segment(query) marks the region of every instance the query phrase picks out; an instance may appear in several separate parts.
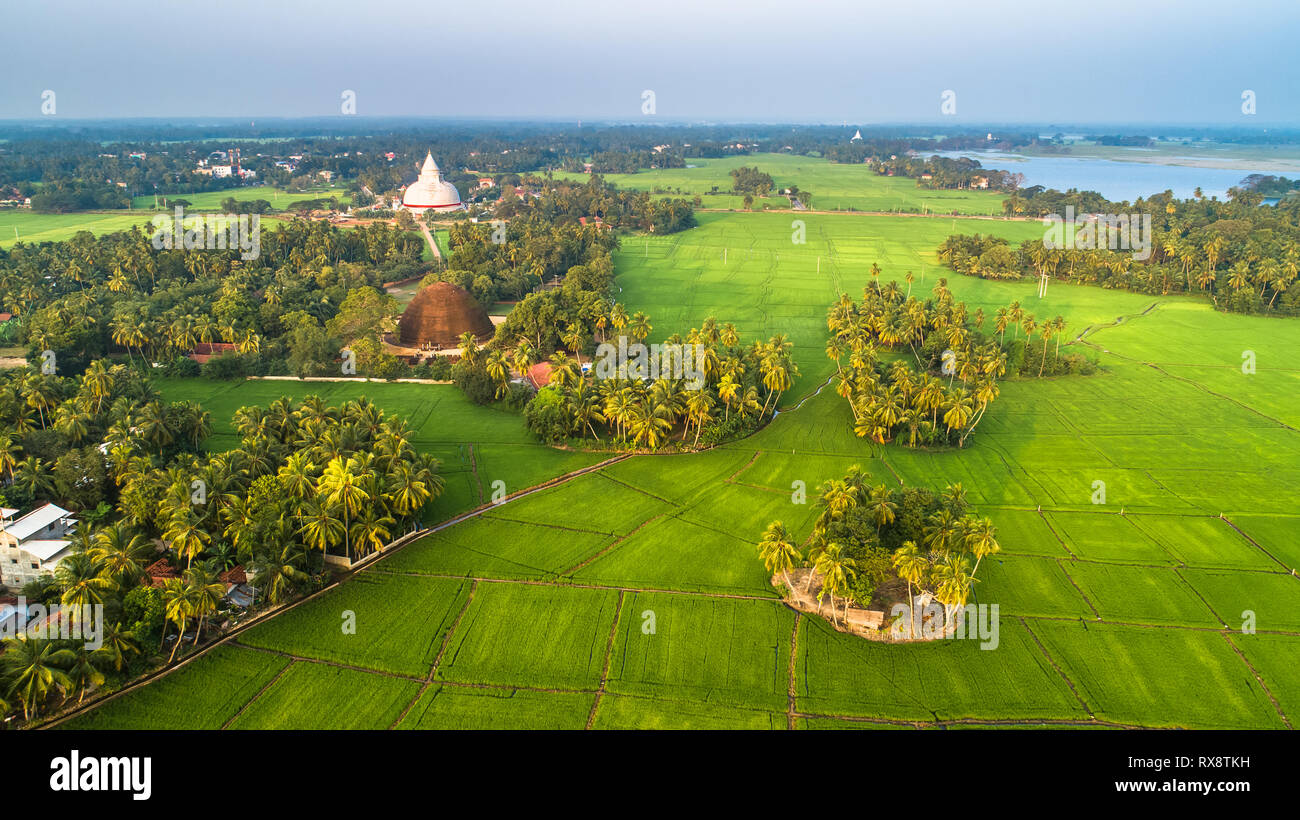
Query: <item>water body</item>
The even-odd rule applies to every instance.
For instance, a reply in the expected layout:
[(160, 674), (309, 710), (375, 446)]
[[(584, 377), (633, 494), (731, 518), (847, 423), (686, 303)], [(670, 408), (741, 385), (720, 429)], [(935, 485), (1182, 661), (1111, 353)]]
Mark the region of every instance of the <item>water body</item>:
[(1227, 190), (1252, 173), (1274, 174), (1278, 172), (1213, 168), (1075, 157), (1032, 157), (1006, 152), (964, 152), (939, 152), (939, 156), (976, 158), (984, 167), (1024, 174), (1024, 187), (1039, 185), (1064, 191), (1073, 188), (1097, 191), (1111, 201), (1132, 201), (1171, 189), (1176, 198), (1184, 199), (1192, 196), (1198, 186), (1206, 198), (1216, 196), (1222, 200), (1227, 198)]

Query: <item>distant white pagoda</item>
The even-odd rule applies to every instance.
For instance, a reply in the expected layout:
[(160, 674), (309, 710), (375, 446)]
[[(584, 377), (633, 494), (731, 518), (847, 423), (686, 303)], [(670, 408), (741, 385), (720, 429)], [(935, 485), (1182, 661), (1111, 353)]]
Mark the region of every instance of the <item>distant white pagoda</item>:
[(402, 197), (402, 206), (416, 214), (421, 214), (427, 211), (446, 212), (464, 210), (458, 191), (454, 185), (442, 179), (441, 171), (429, 151), (419, 174), (418, 179), (405, 190)]

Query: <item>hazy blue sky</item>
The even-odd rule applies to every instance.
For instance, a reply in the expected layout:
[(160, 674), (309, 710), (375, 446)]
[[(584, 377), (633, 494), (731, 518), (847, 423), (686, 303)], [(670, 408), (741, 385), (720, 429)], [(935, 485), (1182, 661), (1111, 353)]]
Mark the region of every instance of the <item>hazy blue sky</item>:
[[(956, 122), (1169, 122), (1241, 124), (1300, 121), (1300, 62), (1294, 50), (1300, 30), (1298, 0), (1100, 0), (1064, 4), (1009, 0), (910, 2), (722, 0), (554, 0), (435, 2), (380, 0), (222, 0), (218, 2), (139, 0), (4, 0), (5, 65), (0, 75), (0, 117), (39, 117), (42, 91), (55, 90), (58, 116), (319, 116), (339, 113), (342, 91), (355, 90), (358, 114), (532, 118), (642, 118), (642, 90), (654, 90), (659, 119), (854, 122), (940, 121), (940, 92), (956, 91)], [(1252, 118), (1241, 114), (1242, 89), (1256, 91), (1258, 114)]]

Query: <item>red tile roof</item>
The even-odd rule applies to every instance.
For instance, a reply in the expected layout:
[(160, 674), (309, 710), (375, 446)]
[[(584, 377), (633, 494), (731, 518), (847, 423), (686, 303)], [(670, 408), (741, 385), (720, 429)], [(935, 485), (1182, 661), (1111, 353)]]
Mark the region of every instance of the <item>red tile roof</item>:
[(195, 345), (193, 350), (188, 357), (202, 365), (215, 356), (219, 356), (228, 353), (237, 351), (236, 345), (232, 343), (216, 342), (211, 343), (199, 343)]
[(247, 575), (242, 565), (237, 565), (222, 573), (219, 577), (220, 581), (228, 586), (247, 583), (248, 580)]
[(161, 558), (146, 568), (145, 572), (149, 579), (152, 587), (160, 588), (165, 585), (166, 580), (180, 577), (180, 573), (174, 568), (166, 558)]
[(551, 377), (552, 365), (548, 362), (540, 362), (531, 366), (527, 372), (527, 377), (531, 382), (535, 388), (540, 389), (549, 383)]

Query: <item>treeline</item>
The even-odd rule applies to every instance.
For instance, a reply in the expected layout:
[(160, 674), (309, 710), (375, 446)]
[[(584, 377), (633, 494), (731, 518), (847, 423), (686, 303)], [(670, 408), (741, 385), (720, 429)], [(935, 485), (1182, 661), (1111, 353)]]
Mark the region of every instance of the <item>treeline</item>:
[(299, 221), (260, 232), (260, 252), (254, 259), (242, 259), (240, 250), (155, 250), (148, 227), (96, 237), (85, 231), (62, 243), (20, 244), (0, 252), (0, 307), (23, 318), (18, 342), (37, 356), (48, 350), (56, 354), (60, 374), (76, 374), (92, 360), (113, 352), (148, 362), (170, 363), (200, 343), (222, 342), (235, 345), (248, 373), (287, 372), (287, 334), (309, 321), (322, 329), (337, 313), (351, 291), (416, 275), (421, 269), (422, 239), (378, 223), (347, 231), (318, 222)]
[(1135, 258), (1132, 238), (1129, 249), (1111, 249), (1105, 236), (1099, 236), (1093, 248), (1070, 247), (1071, 237), (1065, 236), (1065, 248), (1049, 248), (1043, 240), (1028, 240), (1013, 249), (1004, 238), (952, 235), (939, 248), (940, 260), (956, 271), (981, 278), (1010, 279), (1045, 275), (1051, 279), (1152, 294), (1203, 293), (1219, 308), (1236, 312), (1300, 313), (1300, 289), (1293, 286), (1300, 272), (1300, 204), (1286, 201), (1274, 207), (1259, 207), (1257, 194), (1236, 197), (1230, 202), (1200, 199), (1175, 200), (1168, 192), (1134, 204), (1131, 211), (1153, 217), (1147, 258)]
[[(620, 173), (625, 174), (633, 174), (642, 169), (684, 168), (686, 164), (684, 159), (680, 154), (667, 151), (643, 150), (633, 151), (603, 151), (592, 155), (590, 172), (598, 174)], [(565, 160), (561, 165), (562, 169), (568, 172), (583, 172), (587, 170), (586, 163), (579, 158), (573, 157)]]
[(126, 208), (130, 206), (131, 200), (125, 189), (112, 184), (100, 184), (74, 180), (62, 181), (45, 184), (31, 191), (31, 206), (34, 211), (61, 213), (81, 210)]
[[(449, 244), (452, 251), (443, 270), (431, 274), (429, 278), (450, 282), (468, 291), (486, 308), (500, 300), (519, 300), (531, 294), (544, 283), (557, 284), (573, 270), (575, 279), (583, 281), (582, 289), (596, 290), (603, 294), (612, 276), (612, 262), (608, 255), (618, 244), (617, 236), (611, 231), (573, 221), (556, 224), (539, 216), (533, 219), (519, 218), (503, 224), (456, 222), (449, 225)], [(595, 266), (596, 272), (588, 275), (587, 266)]]

